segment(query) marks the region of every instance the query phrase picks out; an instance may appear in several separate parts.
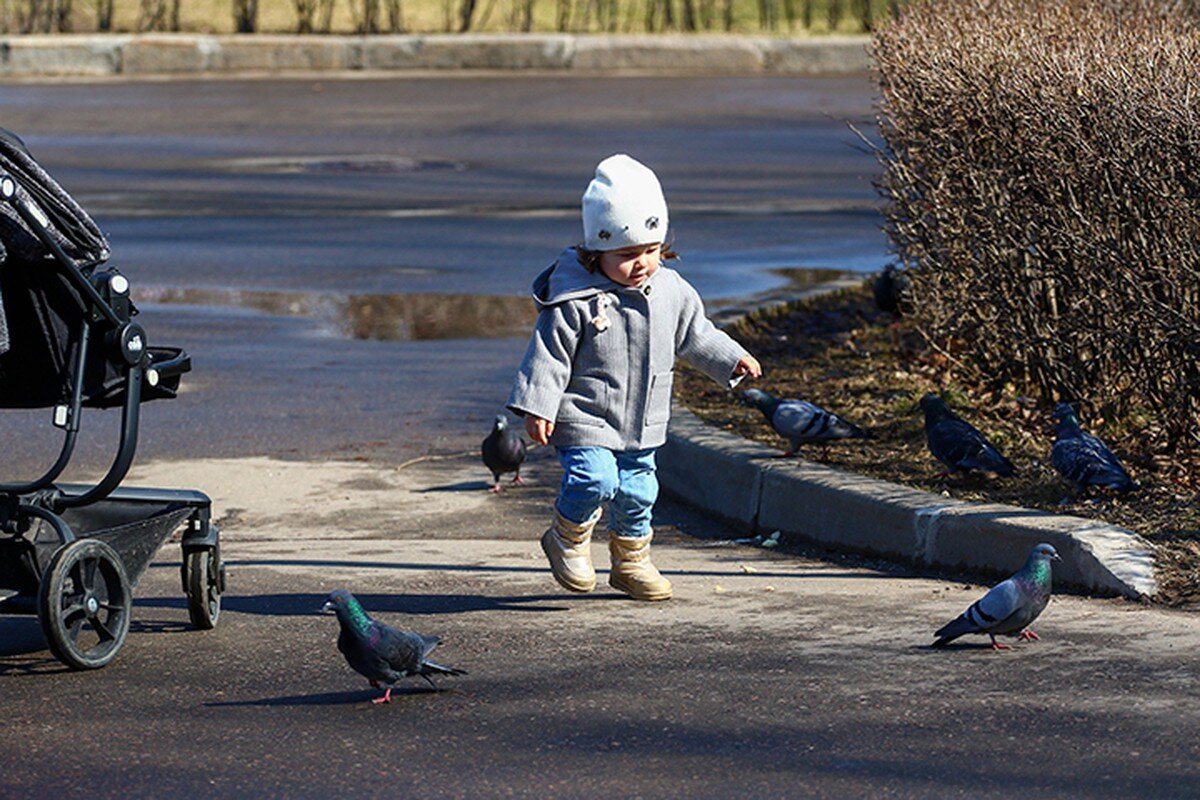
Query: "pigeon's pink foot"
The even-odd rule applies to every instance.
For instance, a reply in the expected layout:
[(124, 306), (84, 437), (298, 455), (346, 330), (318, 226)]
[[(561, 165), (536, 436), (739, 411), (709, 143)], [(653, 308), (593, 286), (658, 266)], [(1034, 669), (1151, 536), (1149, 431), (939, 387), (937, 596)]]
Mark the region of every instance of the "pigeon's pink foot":
[(518, 473), (512, 480), (512, 484), (517, 485), (524, 485), (525, 482)]
[(372, 702), (374, 704), (381, 704), (390, 703), (390, 699), (391, 687), (388, 687), (385, 692), (383, 697), (373, 699)]
[(497, 493), (497, 494), (501, 492), (501, 484), (498, 482), (489, 488), (489, 493)]
[(1026, 629), (1019, 634), (1018, 639), (1022, 641), (1037, 641), (1041, 639), (1034, 631)]
[(1011, 650), (1013, 648), (1009, 645), (1005, 644), (999, 642), (993, 641), (991, 645), (992, 649), (999, 651), (1007, 650)]

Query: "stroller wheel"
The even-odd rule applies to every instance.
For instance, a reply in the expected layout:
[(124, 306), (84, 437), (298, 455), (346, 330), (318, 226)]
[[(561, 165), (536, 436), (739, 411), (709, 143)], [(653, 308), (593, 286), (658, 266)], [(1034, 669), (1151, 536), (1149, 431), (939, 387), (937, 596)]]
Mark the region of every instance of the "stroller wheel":
[(96, 539), (78, 539), (60, 548), (53, 556), (43, 575), (38, 594), (38, 615), (40, 624), (51, 651), (59, 660), (74, 669), (95, 669), (107, 665), (116, 655), (128, 633), (131, 615), (131, 589), (122, 560), (110, 546)]
[(193, 626), (198, 629), (207, 630), (214, 628), (220, 615), (223, 567), (219, 563), (216, 548), (205, 548), (191, 551), (185, 555), (185, 570), (189, 616)]

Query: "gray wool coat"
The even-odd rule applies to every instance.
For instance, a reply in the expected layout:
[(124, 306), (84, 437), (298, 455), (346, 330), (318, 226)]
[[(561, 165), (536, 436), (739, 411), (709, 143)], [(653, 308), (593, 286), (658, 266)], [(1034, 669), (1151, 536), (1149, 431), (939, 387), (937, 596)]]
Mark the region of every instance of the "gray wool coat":
[(674, 364), (677, 356), (720, 383), (730, 385), (733, 370), (746, 351), (705, 317), (702, 301), (695, 289), (674, 270), (662, 266), (639, 288), (621, 286), (600, 273), (589, 273), (580, 263), (574, 248), (569, 248), (533, 282), (533, 296), (540, 315), (506, 405), (519, 416), (533, 415), (556, 423), (550, 441), (554, 446), (599, 446), (619, 451), (654, 448), (664, 444), (670, 412)]

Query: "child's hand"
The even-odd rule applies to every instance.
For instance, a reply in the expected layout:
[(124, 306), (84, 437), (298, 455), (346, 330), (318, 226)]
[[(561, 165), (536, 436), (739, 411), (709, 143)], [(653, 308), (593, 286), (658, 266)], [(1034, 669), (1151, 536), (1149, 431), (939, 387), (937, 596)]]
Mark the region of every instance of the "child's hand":
[(547, 445), (554, 428), (554, 423), (550, 421), (531, 415), (527, 415), (524, 419), (524, 423), (526, 432), (533, 441), (541, 445)]
[(762, 373), (761, 365), (753, 356), (748, 354), (740, 359), (737, 363), (733, 371), (733, 376), (740, 376), (747, 375), (754, 379), (761, 377)]

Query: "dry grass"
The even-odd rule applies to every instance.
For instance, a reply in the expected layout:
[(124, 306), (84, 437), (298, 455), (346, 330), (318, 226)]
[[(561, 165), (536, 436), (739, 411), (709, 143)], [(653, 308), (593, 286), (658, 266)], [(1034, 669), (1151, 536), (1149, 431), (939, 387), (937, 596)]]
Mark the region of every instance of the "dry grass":
[[(818, 446), (810, 448), (803, 457), (846, 470), (972, 501), (997, 502), (1099, 519), (1136, 531), (1156, 545), (1162, 602), (1174, 605), (1200, 605), (1200, 511), (1194, 479), (1200, 472), (1196, 463), (1167, 462), (1148, 451), (1137, 420), (1117, 426), (1084, 419), (1084, 424), (1110, 444), (1143, 488), (1127, 497), (1097, 496), (1063, 504), (1071, 488), (1049, 465), (1049, 452), (1054, 437), (1049, 404), (1006, 392), (995, 393), (950, 379), (945, 359), (925, 348), (909, 323), (891, 327), (891, 317), (876, 310), (867, 287), (818, 298), (768, 316), (750, 317), (734, 331), (735, 336), (763, 362), (766, 373), (758, 386), (779, 396), (808, 399), (871, 429), (876, 439), (831, 446), (826, 457)], [(1019, 475), (1013, 479), (963, 478), (937, 479), (941, 468), (927, 451), (917, 401), (927, 391), (939, 391), (962, 416), (984, 432), (1018, 465)], [(770, 430), (759, 411), (738, 406), (735, 398), (698, 373), (683, 368), (677, 382), (679, 399), (707, 422), (784, 450), (787, 444)]]
[[(776, 0), (780, 20), (773, 30), (760, 23), (760, 0), (734, 0), (732, 7), (732, 32), (798, 35), (862, 31), (860, 6), (856, 3), (813, 0), (812, 27), (805, 28), (800, 18), (790, 27), (783, 16), (783, 4)], [(179, 28), (182, 32), (223, 34), (234, 32), (233, 0), (180, 0)], [(441, 32), (457, 29), (460, 0), (400, 0), (403, 24), (407, 32)], [(489, 32), (520, 30), (519, 0), (478, 0), (474, 30)], [(297, 29), (296, 3), (291, 0), (260, 0), (257, 30), (263, 33), (294, 33)], [(139, 31), (145, 27), (143, 5), (154, 6), (158, 0), (116, 0), (113, 5), (113, 30), (119, 32)], [(618, 0), (616, 31), (625, 33), (646, 31), (646, 0)], [(364, 0), (334, 0), (331, 33), (355, 33)], [(606, 29), (594, 11), (600, 3), (575, 0), (566, 4), (573, 9), (567, 28), (574, 31), (597, 31)], [(18, 32), (31, 4), (45, 0), (0, 0), (0, 32)], [(532, 31), (545, 32), (558, 30), (559, 0), (534, 0)], [(69, 18), (69, 31), (90, 32), (97, 30), (97, 3), (74, 1)], [(876, 20), (886, 12), (887, 0), (872, 0), (872, 12)], [(386, 0), (378, 4), (382, 30), (389, 30)], [(843, 9), (831, 27), (829, 5)], [(711, 32), (724, 31), (723, 20), (713, 18)], [(682, 24), (679, 0), (674, 0), (676, 25)], [(723, 10), (723, 2), (709, 2), (715, 12)], [(797, 13), (805, 7), (803, 0), (793, 3)], [(163, 0), (164, 7), (170, 9), (170, 0)], [(703, 10), (703, 0), (695, 5)]]

